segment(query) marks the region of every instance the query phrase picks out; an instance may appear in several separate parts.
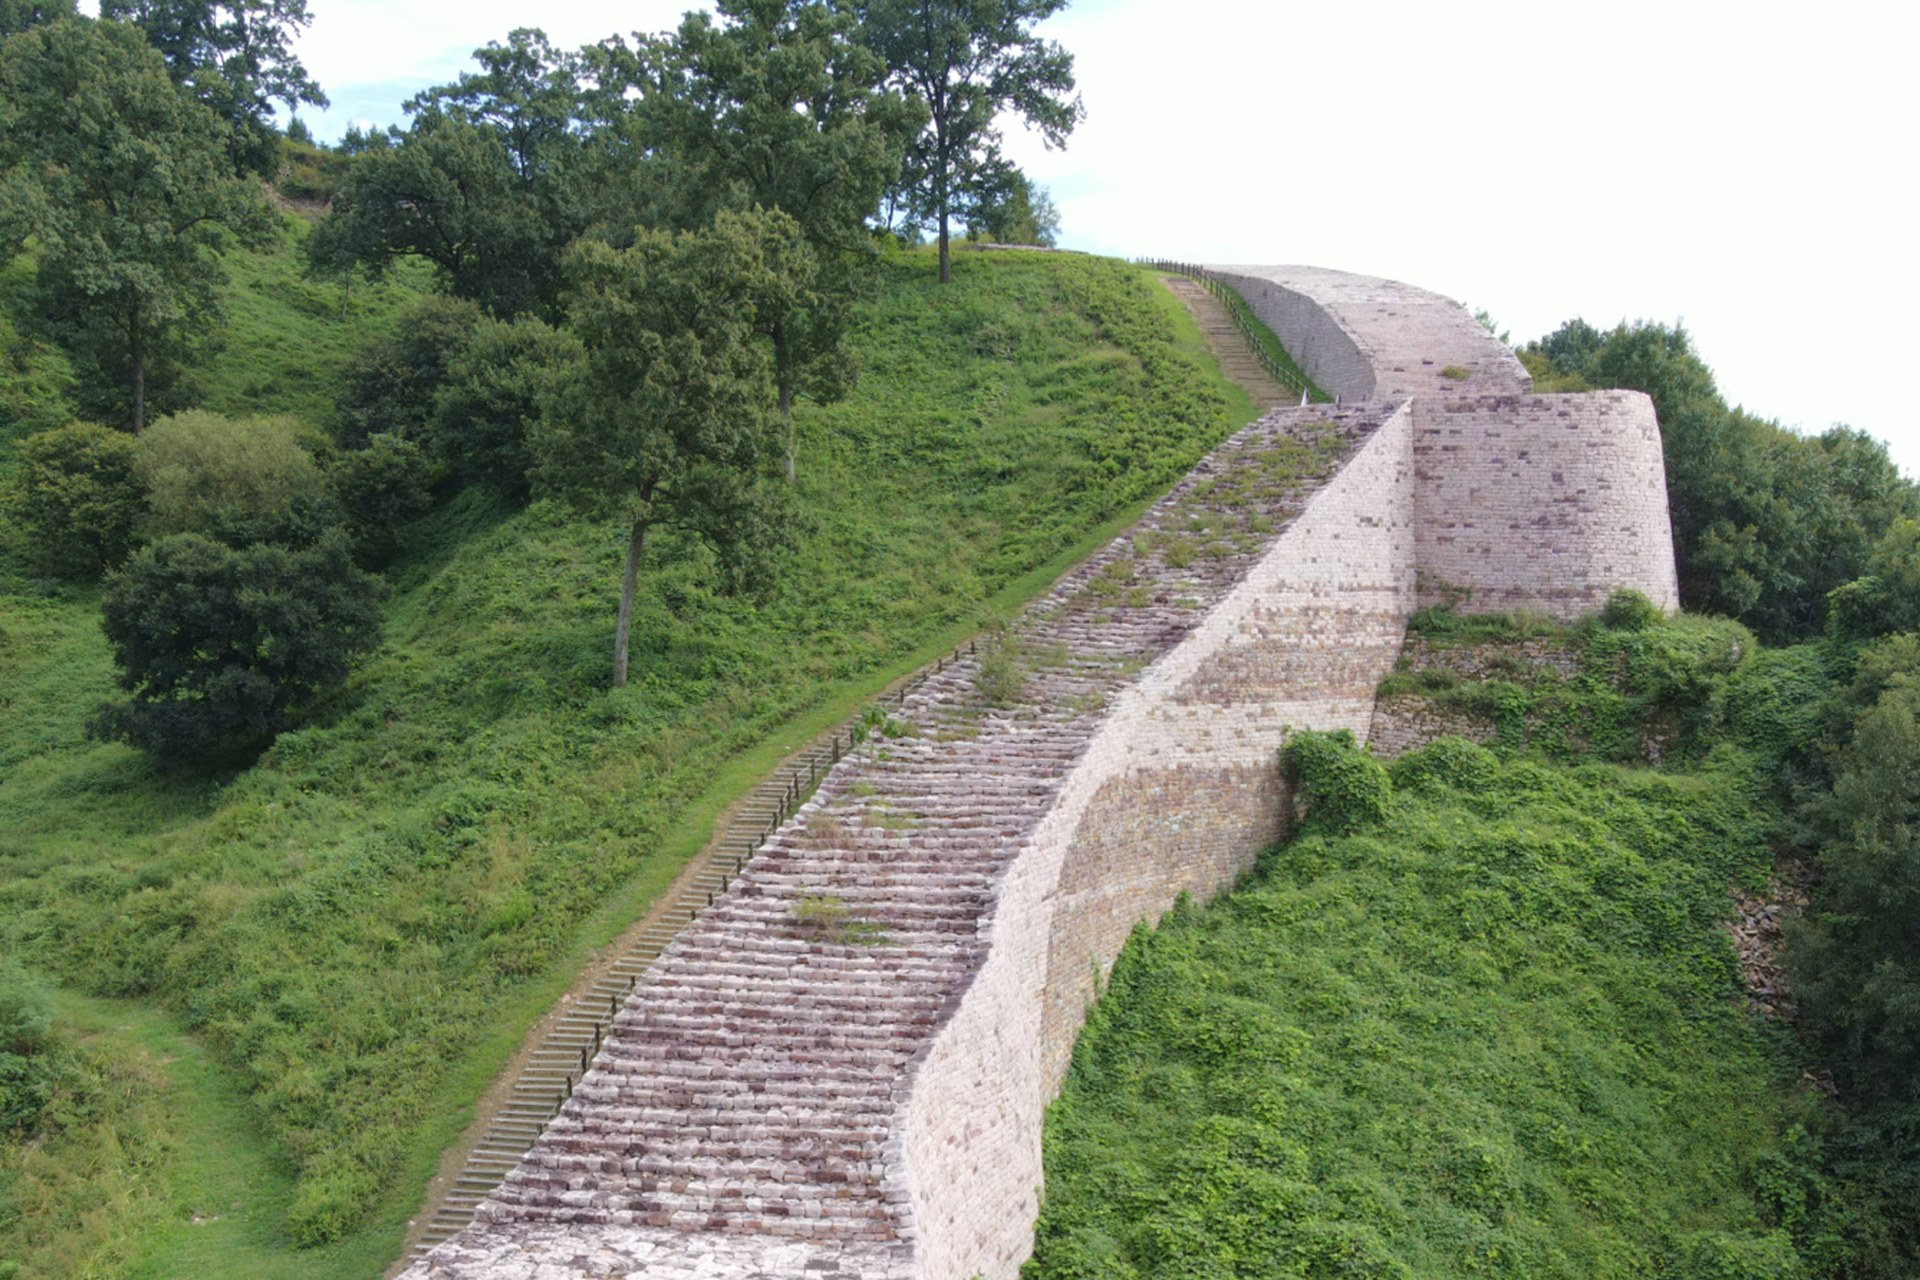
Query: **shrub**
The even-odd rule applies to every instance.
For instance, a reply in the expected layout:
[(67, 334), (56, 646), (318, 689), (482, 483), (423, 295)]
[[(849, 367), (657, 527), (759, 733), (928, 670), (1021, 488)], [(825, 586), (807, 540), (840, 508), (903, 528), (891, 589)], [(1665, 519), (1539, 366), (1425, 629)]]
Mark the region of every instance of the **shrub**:
[(353, 567), (344, 535), (334, 532), (302, 552), (265, 545), (236, 550), (191, 533), (174, 535), (142, 550), (111, 580), (102, 603), (103, 626), (130, 701), (103, 707), (90, 727), (94, 736), (123, 740), (179, 765), (259, 751), (318, 698), (343, 683), (356, 661), (376, 645), (379, 632), (378, 583)]
[(33, 1129), (51, 1094), (54, 1080), (52, 1025), (46, 994), (12, 958), (0, 958), (0, 1132)]
[(329, 477), (333, 497), (354, 536), (357, 560), (374, 568), (386, 565), (398, 548), (396, 528), (420, 517), (431, 507), (434, 469), (421, 447), (397, 435), (383, 433), (370, 437), (365, 448), (346, 453), (337, 461)]
[(129, 549), (142, 508), (142, 488), (135, 469), (135, 442), (130, 436), (90, 423), (78, 423), (32, 436), (19, 445), (16, 469), (6, 495), (5, 511), (25, 535), (28, 564), (55, 577), (92, 577), (123, 560)]
[(1422, 748), (1402, 756), (1387, 769), (1393, 789), (1428, 793), (1451, 790), (1470, 795), (1481, 793), (1491, 786), (1498, 773), (1498, 760), (1493, 752), (1464, 738), (1449, 735), (1437, 738)]
[(449, 356), (444, 382), (436, 394), (432, 417), (424, 430), (429, 446), (454, 476), (463, 481), (488, 483), (511, 498), (525, 498), (529, 489), (527, 474), (533, 462), (527, 446), (528, 433), (559, 386), (583, 367), (585, 349), (570, 331), (557, 329), (529, 316), (509, 322), (481, 321), (463, 344)]
[(434, 418), (436, 398), (448, 380), (448, 368), (482, 321), (482, 313), (472, 302), (436, 295), (424, 299), (401, 318), (394, 336), (369, 344), (354, 359), (343, 375), (343, 389), (336, 404), (334, 432), (339, 444), (351, 449), (363, 448), (370, 436), (384, 433), (419, 438)]
[(1627, 631), (1644, 630), (1660, 623), (1665, 615), (1642, 592), (1622, 587), (1612, 592), (1600, 614), (1601, 624), (1611, 629)]
[(1296, 805), (1304, 807), (1307, 818), (1333, 831), (1342, 831), (1385, 816), (1393, 792), (1387, 768), (1357, 746), (1350, 729), (1333, 732), (1303, 731), (1293, 736), (1282, 750), (1283, 769), (1294, 790)]
[(190, 411), (158, 421), (137, 440), (136, 470), (147, 490), (146, 532), (155, 538), (194, 532), (238, 548), (262, 541), (305, 546), (338, 521), (324, 476), (300, 441), (301, 425), (289, 417), (234, 419), (202, 411)]
[(1000, 709), (1012, 707), (1024, 698), (1026, 691), (1026, 674), (1016, 657), (1009, 649), (1002, 638), (996, 637), (981, 645), (978, 666), (974, 679), (975, 688), (987, 706)]

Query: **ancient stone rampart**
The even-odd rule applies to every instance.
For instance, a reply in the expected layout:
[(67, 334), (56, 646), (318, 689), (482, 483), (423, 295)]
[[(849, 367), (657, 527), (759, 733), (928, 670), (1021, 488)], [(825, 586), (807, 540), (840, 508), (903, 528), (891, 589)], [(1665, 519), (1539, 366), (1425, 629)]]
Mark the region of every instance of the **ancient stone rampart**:
[[(1273, 412), (1217, 449), (1135, 527), (1070, 574), (1008, 630), (909, 695), (892, 730), (851, 753), (639, 982), (578, 1089), (471, 1226), (407, 1273), (475, 1280), (801, 1276), (1009, 1280), (1029, 1250), (1039, 1191), (1041, 1113), (1061, 1081), (1087, 1002), (1135, 923), (1157, 917), (1183, 890), (1206, 898), (1245, 870), (1290, 812), (1276, 757), (1289, 727), (1370, 729), (1375, 695), (1436, 564), (1487, 596), (1570, 611), (1624, 584), (1671, 604), (1671, 555), (1654, 523), (1659, 440), (1630, 398), (1525, 397), (1525, 373), (1456, 306), (1392, 283), (1284, 268), (1273, 289), (1319, 305), (1326, 354), (1315, 379), (1373, 390), (1344, 404)], [(1520, 483), (1545, 487), (1533, 499), (1504, 491)]]
[(1679, 607), (1658, 426), (1650, 399), (1638, 392), (1612, 391), (1567, 395), (1531, 396), (1531, 378), (1514, 355), (1451, 299), (1398, 282), (1307, 267), (1220, 267), (1215, 273), (1237, 290), (1320, 386), (1347, 401), (1365, 399), (1413, 402), (1418, 552), (1423, 606), (1467, 592), (1460, 605), (1475, 612), (1531, 608), (1565, 619), (1594, 609), (1615, 587), (1634, 586), (1666, 610)]
[(1440, 601), (1449, 587), (1472, 589), (1469, 607), (1480, 612), (1533, 608), (1565, 619), (1594, 610), (1615, 587), (1636, 587), (1664, 610), (1679, 607), (1659, 429), (1649, 397), (1634, 391), (1604, 391), (1571, 395), (1422, 398), (1414, 400), (1414, 460), (1418, 478), (1418, 559), (1422, 575), (1422, 606)]

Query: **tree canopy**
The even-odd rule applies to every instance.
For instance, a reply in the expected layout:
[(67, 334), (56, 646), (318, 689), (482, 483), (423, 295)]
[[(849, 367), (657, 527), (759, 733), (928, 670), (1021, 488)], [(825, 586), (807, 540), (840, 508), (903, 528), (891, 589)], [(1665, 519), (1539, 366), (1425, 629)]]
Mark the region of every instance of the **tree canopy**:
[(344, 682), (356, 659), (377, 645), (380, 625), (379, 585), (352, 565), (345, 536), (335, 531), (304, 551), (264, 544), (237, 550), (190, 532), (167, 537), (137, 553), (109, 584), (102, 603), (103, 625), (129, 700), (103, 708), (91, 727), (96, 736), (125, 740), (168, 761), (190, 763), (257, 752), (319, 698)]
[(238, 168), (264, 176), (270, 172), (275, 150), (274, 102), (293, 109), (302, 104), (327, 106), (327, 97), (292, 52), (292, 39), (312, 21), (305, 0), (101, 0), (100, 17), (128, 21), (138, 26), (164, 58), (171, 79), (230, 126), (229, 153)]
[(235, 176), (225, 153), (230, 130), (209, 111), (176, 91), (160, 56), (135, 28), (121, 22), (68, 20), (30, 28), (0, 43), (0, 252), (15, 253), (31, 238), (37, 243), (34, 284), (17, 299), (19, 326), (65, 348), (76, 366), (79, 405), (91, 414), (141, 430), (152, 406), (171, 403), (182, 372), (214, 337), (222, 314), (218, 291), (225, 278), (217, 257), (230, 235), (263, 236), (271, 225), (271, 213), (253, 185)]
[(625, 685), (635, 585), (650, 528), (675, 527), (715, 550), (730, 587), (764, 583), (786, 538), (780, 500), (764, 481), (776, 406), (771, 350), (761, 337), (772, 320), (805, 304), (812, 277), (812, 255), (797, 223), (779, 212), (722, 213), (703, 231), (640, 231), (627, 248), (583, 240), (569, 257), (572, 321), (587, 351), (585, 373), (566, 408), (543, 417), (535, 437), (536, 487), (628, 527), (628, 549), (615, 638), (613, 684)]
[(936, 225), (942, 283), (950, 280), (950, 221), (993, 197), (1008, 165), (1000, 151), (999, 116), (1010, 111), (1040, 133), (1048, 146), (1061, 147), (1085, 111), (1074, 90), (1071, 54), (1034, 34), (1034, 25), (1064, 8), (1068, 0), (860, 0), (862, 39), (886, 61), (892, 82), (927, 106), (927, 123), (909, 150), (896, 192), (897, 202), (913, 222)]
[(414, 120), (404, 133), (352, 139), (360, 154), (332, 208), (307, 240), (308, 259), (319, 270), (338, 273), (360, 266), (378, 275), (402, 257), (420, 257), (440, 267), (451, 291), (503, 319), (526, 313), (557, 316), (561, 254), (583, 228), (575, 114), (582, 106), (578, 56), (553, 49), (539, 30), (520, 29), (474, 53), (483, 70), (420, 93), (405, 105)]

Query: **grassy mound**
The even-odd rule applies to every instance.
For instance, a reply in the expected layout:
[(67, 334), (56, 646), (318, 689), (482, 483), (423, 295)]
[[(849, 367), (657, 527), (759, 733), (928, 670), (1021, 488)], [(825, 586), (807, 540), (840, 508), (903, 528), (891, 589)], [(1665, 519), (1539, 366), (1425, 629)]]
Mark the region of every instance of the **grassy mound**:
[[(1038, 589), (1099, 534), (1174, 481), (1252, 411), (1218, 376), (1180, 307), (1125, 265), (1067, 255), (965, 255), (943, 289), (926, 254), (889, 259), (857, 339), (865, 377), (844, 404), (798, 412), (799, 493), (811, 527), (770, 602), (718, 597), (703, 551), (659, 537), (636, 609), (631, 686), (608, 691), (622, 534), (546, 504), (513, 510), (471, 491), (406, 534), (410, 554), (393, 569), (386, 644), (319, 724), (285, 736), (256, 767), (231, 778), (162, 773), (135, 751), (84, 739), (83, 718), (110, 690), (111, 671), (90, 593), (46, 596), (16, 579), (0, 605), (0, 942), (75, 991), (168, 1009), (229, 1069), (261, 1132), (294, 1174), (280, 1239), (308, 1245), (374, 1235), (393, 1249), (438, 1151), (458, 1133), (473, 1100), (588, 949), (637, 916), (701, 842), (713, 811), (792, 741), (795, 719), (852, 710), (887, 678)], [(220, 401), (221, 408), (282, 407), (302, 390), (261, 364), (277, 402)], [(242, 1252), (221, 1262), (195, 1258), (194, 1274), (266, 1274)], [(298, 284), (269, 262), (256, 297), (275, 299)], [(0, 1257), (41, 1226), (0, 1220)], [(185, 1255), (150, 1253), (139, 1265), (180, 1275)], [(289, 302), (283, 332), (306, 325)], [(358, 1272), (345, 1253), (331, 1275)]]
[(1794, 1070), (1776, 1032), (1740, 1008), (1733, 951), (1719, 929), (1730, 883), (1766, 876), (1766, 806), (1746, 757), (1724, 752), (1695, 777), (1619, 768), (1512, 763), (1452, 738), (1398, 762), (1385, 817), (1338, 835), (1323, 821), (1265, 859), (1252, 882), (1205, 911), (1183, 908), (1129, 942), (1079, 1042), (1068, 1082), (1047, 1123), (1047, 1198), (1029, 1277), (1581, 1277), (1782, 1277), (1799, 1274), (1806, 1202), (1795, 1123), (1811, 1105), (1788, 1091)]

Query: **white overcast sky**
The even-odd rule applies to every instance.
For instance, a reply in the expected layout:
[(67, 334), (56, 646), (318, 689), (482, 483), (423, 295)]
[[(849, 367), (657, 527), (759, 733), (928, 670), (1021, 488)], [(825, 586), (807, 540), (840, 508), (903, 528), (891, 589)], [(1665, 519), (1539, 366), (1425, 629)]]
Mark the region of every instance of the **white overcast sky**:
[[(1920, 430), (1900, 373), (1915, 357), (1920, 268), (1915, 232), (1918, 16), (1904, 5), (1616, 0), (1610, 3), (1180, 0), (1078, 0), (1042, 28), (1072, 52), (1088, 117), (1062, 153), (1010, 128), (1007, 149), (1056, 198), (1065, 246), (1101, 253), (1218, 262), (1311, 264), (1402, 279), (1486, 309), (1521, 342), (1579, 315), (1600, 326), (1637, 318), (1684, 321), (1731, 402), (1812, 432), (1841, 421), (1888, 440), (1907, 474), (1920, 477)], [(520, 25), (541, 27), (562, 47), (675, 25), (688, 0), (310, 0), (313, 22), (298, 51), (335, 106), (307, 117), (323, 140), (337, 137), (349, 122), (401, 123), (400, 102), (424, 86), (455, 78), (473, 49)]]

